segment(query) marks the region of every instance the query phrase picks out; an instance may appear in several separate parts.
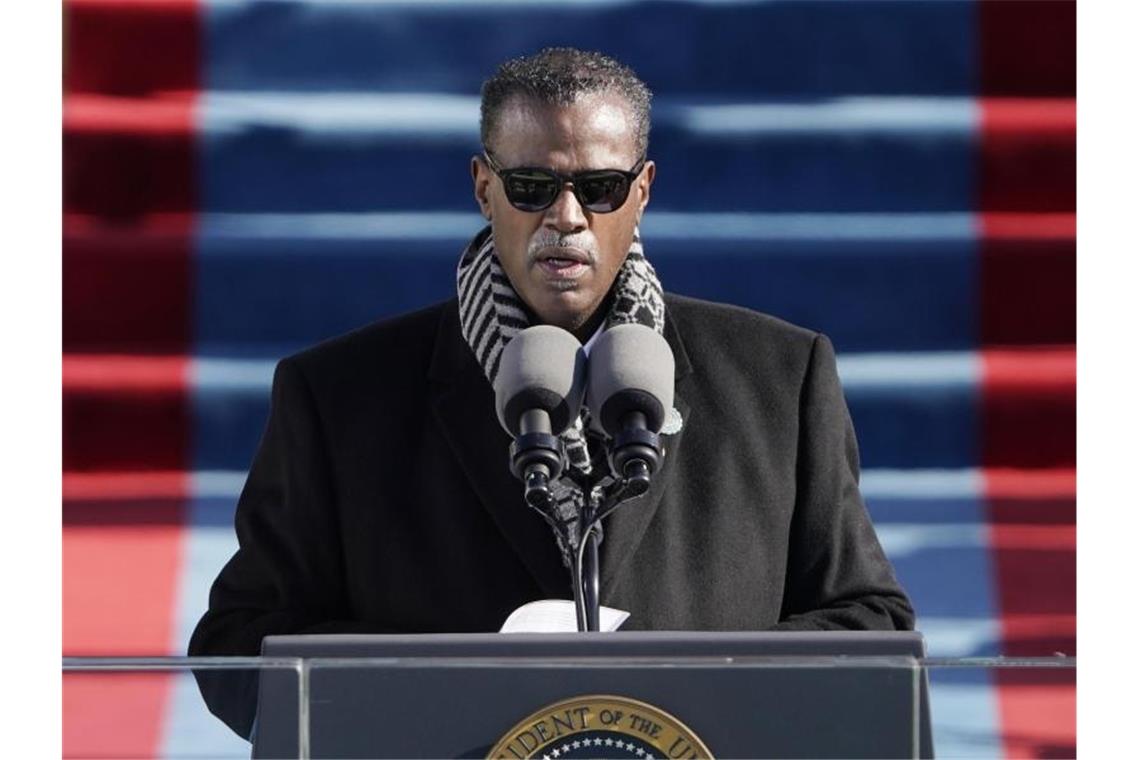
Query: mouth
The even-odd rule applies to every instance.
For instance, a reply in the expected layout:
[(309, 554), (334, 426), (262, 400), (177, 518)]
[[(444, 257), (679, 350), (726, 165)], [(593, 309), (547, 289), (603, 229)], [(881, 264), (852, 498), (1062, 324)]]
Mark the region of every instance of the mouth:
[(549, 277), (561, 280), (575, 279), (584, 275), (591, 265), (590, 256), (584, 251), (578, 248), (558, 246), (550, 246), (540, 250), (534, 260), (535, 264)]

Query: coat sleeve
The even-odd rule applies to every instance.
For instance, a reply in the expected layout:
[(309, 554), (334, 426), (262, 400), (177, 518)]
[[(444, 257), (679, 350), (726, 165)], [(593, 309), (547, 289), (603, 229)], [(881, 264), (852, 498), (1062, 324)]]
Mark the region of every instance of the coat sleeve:
[(854, 431), (839, 382), (833, 348), (826, 336), (816, 335), (800, 396), (800, 425), (797, 458), (797, 496), (791, 527), (785, 588), (778, 630), (821, 630), (840, 629), (911, 630), (914, 625), (914, 611), (878, 541), (858, 488), (859, 458)]
[[(235, 526), (239, 548), (221, 571), (210, 591), (209, 606), (192, 635), (189, 646), (190, 656), (258, 656), (263, 637), (271, 634), (365, 632), (375, 629), (349, 618), (343, 571), (342, 546), (329, 464), (312, 395), (300, 370), (288, 359), (278, 364), (274, 375), (270, 417), (236, 509)], [(258, 699), (256, 672), (194, 671), (201, 691), (209, 709), (242, 737), (249, 738)]]

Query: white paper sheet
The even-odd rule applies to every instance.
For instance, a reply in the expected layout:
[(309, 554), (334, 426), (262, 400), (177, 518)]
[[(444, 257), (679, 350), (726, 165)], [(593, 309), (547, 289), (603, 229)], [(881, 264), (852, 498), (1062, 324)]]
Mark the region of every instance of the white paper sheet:
[[(528, 603), (520, 607), (510, 614), (500, 630), (504, 633), (564, 633), (577, 631), (577, 618), (573, 601), (548, 599)], [(617, 630), (629, 616), (629, 612), (603, 606), (599, 609), (599, 631), (608, 632)]]

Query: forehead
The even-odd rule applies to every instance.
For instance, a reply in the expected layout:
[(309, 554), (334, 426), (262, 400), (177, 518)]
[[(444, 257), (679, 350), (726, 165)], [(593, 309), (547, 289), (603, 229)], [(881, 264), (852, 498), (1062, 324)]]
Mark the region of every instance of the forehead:
[(563, 171), (577, 171), (594, 168), (629, 168), (636, 159), (636, 128), (628, 105), (621, 96), (604, 94), (586, 95), (567, 106), (547, 104), (524, 98), (516, 98), (505, 104), (498, 121), (493, 146), (497, 158), (503, 166), (547, 166)]

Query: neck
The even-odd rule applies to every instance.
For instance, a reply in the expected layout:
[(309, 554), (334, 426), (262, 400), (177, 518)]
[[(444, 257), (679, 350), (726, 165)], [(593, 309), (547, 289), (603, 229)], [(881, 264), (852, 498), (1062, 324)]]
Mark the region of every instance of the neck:
[(535, 312), (531, 307), (520, 299), (519, 304), (526, 314), (531, 325), (552, 324), (567, 330), (584, 345), (599, 327), (603, 324), (611, 309), (614, 295), (612, 290), (587, 319), (574, 328), (561, 324), (546, 321)]
[(582, 324), (570, 332), (584, 345), (599, 327), (602, 325), (609, 314), (613, 303), (615, 289), (611, 287), (610, 291), (598, 306), (590, 317), (585, 320)]

